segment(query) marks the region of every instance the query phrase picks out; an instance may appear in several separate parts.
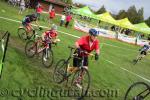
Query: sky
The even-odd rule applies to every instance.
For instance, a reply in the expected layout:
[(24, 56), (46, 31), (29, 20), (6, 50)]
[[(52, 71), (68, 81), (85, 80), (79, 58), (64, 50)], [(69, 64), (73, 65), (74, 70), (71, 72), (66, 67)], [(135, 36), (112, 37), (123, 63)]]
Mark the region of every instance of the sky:
[(73, 0), (74, 3), (79, 3), (88, 5), (91, 9), (96, 10), (98, 10), (103, 5), (105, 6), (106, 10), (112, 13), (116, 14), (120, 11), (119, 10), (125, 9), (123, 10), (127, 10), (130, 6), (135, 5), (137, 9), (137, 10), (141, 8), (142, 6), (144, 9), (144, 19), (147, 19), (150, 15), (150, 0)]

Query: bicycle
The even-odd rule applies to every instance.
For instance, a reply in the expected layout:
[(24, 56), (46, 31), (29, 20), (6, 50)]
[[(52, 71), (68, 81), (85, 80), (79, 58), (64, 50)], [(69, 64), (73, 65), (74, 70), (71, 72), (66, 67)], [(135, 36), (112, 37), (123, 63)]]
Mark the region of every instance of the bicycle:
[[(133, 60), (133, 65), (135, 65), (136, 64), (146, 56), (146, 53), (149, 54), (150, 54), (149, 52), (145, 51), (146, 52), (143, 51), (145, 53), (140, 53), (137, 57), (137, 58)], [(140, 50), (140, 52), (141, 52), (141, 51)]]
[[(68, 84), (68, 81), (69, 77), (74, 73), (70, 74), (68, 74), (67, 70), (69, 63), (69, 62), (71, 59), (72, 58), (77, 56), (77, 54), (74, 54), (73, 51), (75, 48), (70, 46), (68, 47), (70, 50), (70, 54), (68, 58), (66, 59), (62, 59), (58, 61), (56, 65), (54, 70), (53, 77), (54, 82), (58, 83), (59, 84), (60, 84), (65, 81), (67, 81)], [(79, 78), (80, 78), (80, 85), (82, 85), (82, 90), (80, 87), (81, 93), (81, 98), (85, 96), (87, 94), (90, 87), (90, 75), (87, 69), (83, 67), (83, 63), (84, 55), (82, 58), (78, 58), (81, 59), (81, 65), (79, 66), (79, 70), (76, 71), (73, 76), (71, 83), (71, 86), (74, 90), (74, 85), (76, 89), (77, 86), (75, 86), (76, 83)], [(80, 51), (83, 52), (84, 54), (84, 51)], [(79, 89), (78, 87), (77, 89)]]
[(17, 33), (20, 39), (23, 40), (28, 40), (32, 39), (33, 41), (37, 36), (38, 38), (38, 34), (37, 31), (41, 31), (44, 30), (40, 27), (41, 28), (36, 28), (31, 31), (31, 36), (30, 34), (29, 36), (30, 33), (27, 33), (26, 29), (23, 27), (19, 27)]
[[(134, 83), (130, 86), (125, 94), (124, 100), (145, 100), (148, 96), (149, 94), (150, 96), (150, 86), (147, 84), (143, 82), (138, 82)], [(148, 100), (150, 99), (150, 97), (147, 99)], [(132, 92), (132, 96), (131, 94)]]
[(34, 41), (35, 40), (30, 40), (26, 43), (25, 48), (25, 53), (27, 57), (31, 58), (35, 56), (35, 55), (39, 55), (42, 51), (42, 64), (47, 68), (49, 68), (53, 63), (54, 58), (53, 57), (53, 52), (51, 48), (51, 45), (55, 43), (48, 43), (42, 40), (40, 36), (39, 38)]

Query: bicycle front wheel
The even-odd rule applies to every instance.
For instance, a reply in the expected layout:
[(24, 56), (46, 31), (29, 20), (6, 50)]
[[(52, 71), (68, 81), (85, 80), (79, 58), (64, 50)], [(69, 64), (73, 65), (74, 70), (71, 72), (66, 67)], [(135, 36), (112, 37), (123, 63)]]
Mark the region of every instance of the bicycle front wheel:
[(133, 65), (137, 64), (138, 60), (139, 59), (134, 59), (133, 61)]
[(48, 67), (52, 66), (54, 58), (53, 55), (53, 51), (50, 49), (45, 49), (44, 51), (43, 49), (42, 61), (43, 65), (47, 68), (50, 68)]
[(26, 40), (27, 38), (27, 33), (25, 29), (23, 28), (19, 28), (17, 33), (18, 33), (19, 38), (22, 40)]
[(124, 100), (150, 100), (150, 98), (146, 98), (148, 99), (145, 98), (150, 94), (150, 88), (146, 83), (142, 82), (137, 82), (133, 84), (132, 84), (128, 89), (125, 95)]
[(37, 46), (36, 42), (35, 42), (32, 40), (31, 40), (27, 42), (25, 46), (25, 52), (26, 56), (31, 58), (35, 56), (33, 55), (35, 55), (37, 50)]
[(76, 91), (77, 89), (79, 93), (77, 94), (81, 94), (79, 96), (79, 98), (82, 98), (87, 95), (88, 91), (90, 87), (90, 75), (87, 69), (83, 68), (79, 70), (74, 74), (74, 75), (72, 79), (71, 86), (74, 92), (74, 89)]
[(68, 65), (65, 60), (66, 59), (62, 59), (58, 61), (56, 65), (54, 70), (53, 77), (54, 82), (58, 83), (58, 84), (64, 81), (65, 74), (68, 72), (66, 72), (67, 70), (67, 65)]

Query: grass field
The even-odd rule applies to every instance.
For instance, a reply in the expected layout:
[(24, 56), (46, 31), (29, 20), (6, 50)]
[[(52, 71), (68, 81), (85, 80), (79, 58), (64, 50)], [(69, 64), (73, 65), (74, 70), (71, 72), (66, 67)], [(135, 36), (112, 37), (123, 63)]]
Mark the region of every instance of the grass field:
[[(21, 24), (13, 21), (5, 20), (0, 18), (0, 30), (8, 30), (11, 34), (7, 55), (5, 60), (2, 78), (0, 80), (0, 100), (57, 100), (69, 100), (74, 98), (66, 97), (62, 97), (58, 96), (58, 97), (51, 96), (51, 97), (47, 96), (39, 97), (40, 96), (35, 97), (32, 95), (27, 97), (27, 94), (22, 95), (18, 94), (20, 89), (26, 91), (25, 90), (31, 90), (33, 94), (36, 87), (43, 87), (47, 89), (65, 89), (64, 84), (60, 85), (53, 82), (52, 78), (52, 74), (54, 66), (59, 59), (68, 57), (69, 51), (67, 48), (68, 45), (73, 45), (77, 38), (69, 35), (64, 34), (60, 32), (59, 37), (61, 41), (58, 46), (53, 48), (55, 60), (54, 65), (48, 69), (44, 67), (39, 59), (35, 57), (31, 59), (26, 57), (24, 51), (25, 42), (22, 42), (18, 37), (17, 33), (17, 29)], [(123, 97), (126, 91), (131, 84), (138, 81), (143, 81), (150, 84), (150, 73), (150, 57), (148, 56), (146, 57), (140, 62), (136, 65), (132, 65), (132, 60), (136, 57), (139, 46), (136, 46), (114, 40), (110, 40), (102, 37), (98, 37), (103, 45), (101, 51), (100, 59), (98, 62), (90, 61), (89, 67), (89, 71), (91, 76), (91, 85), (90, 90), (110, 89), (115, 90), (119, 93), (117, 97), (88, 97), (84, 99), (89, 100), (123, 100)], [(8, 18), (21, 21), (27, 13), (33, 12), (33, 10), (29, 10), (29, 12), (26, 12), (22, 15), (18, 15), (18, 9), (11, 6), (9, 6), (5, 3), (0, 1), (0, 17)], [(80, 32), (72, 28), (70, 25), (69, 28), (61, 27), (58, 28), (59, 31), (66, 32), (73, 35), (80, 36), (86, 35), (86, 33)], [(9, 94), (3, 96), (1, 91), (8, 89)], [(47, 26), (49, 24), (45, 21), (40, 21), (40, 25)], [(52, 22), (59, 25), (59, 16)], [(145, 100), (150, 100), (150, 95), (149, 97)], [(147, 78), (143, 79), (142, 77)]]

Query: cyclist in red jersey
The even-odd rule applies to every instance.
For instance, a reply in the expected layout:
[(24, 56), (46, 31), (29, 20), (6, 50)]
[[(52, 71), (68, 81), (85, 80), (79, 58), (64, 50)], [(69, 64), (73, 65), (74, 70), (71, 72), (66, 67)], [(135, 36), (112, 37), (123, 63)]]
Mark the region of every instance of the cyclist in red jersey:
[[(84, 60), (83, 65), (87, 70), (88, 67), (88, 56), (94, 49), (96, 53), (95, 56), (95, 60), (98, 60), (99, 58), (100, 51), (99, 44), (99, 39), (98, 41), (97, 37), (99, 33), (94, 29), (90, 29), (89, 31), (89, 35), (85, 36), (82, 37), (75, 42), (75, 45), (77, 49), (76, 49), (75, 53), (78, 53), (78, 57), (81, 58), (83, 56), (84, 56)], [(68, 72), (72, 72), (71, 73), (76, 71), (80, 65), (81, 61), (81, 59), (79, 59), (76, 57), (74, 57), (73, 60), (73, 67), (69, 67), (68, 70)], [(80, 51), (84, 51), (87, 52), (87, 53), (83, 55), (83, 53), (81, 56)]]
[(51, 43), (56, 43), (60, 41), (58, 38), (57, 26), (56, 25), (52, 25), (51, 29), (49, 30), (48, 30), (42, 34), (42, 40), (45, 41), (45, 42), (50, 44)]
[[(90, 29), (89, 31), (89, 35), (81, 37), (80, 39), (75, 42), (75, 45), (77, 49), (76, 49), (75, 53), (79, 54), (78, 55), (78, 56), (73, 58), (73, 67), (69, 67), (69, 65), (67, 70), (69, 74), (72, 73), (77, 72), (75, 71), (79, 70), (80, 65), (82, 60), (79, 58), (82, 58), (84, 55), (83, 63), (83, 67), (87, 69), (88, 69), (88, 56), (94, 49), (96, 53), (95, 56), (95, 60), (98, 60), (99, 58), (100, 51), (99, 46), (99, 39), (98, 41), (97, 37), (99, 33), (100, 32), (98, 32), (94, 29)], [(82, 86), (79, 84), (82, 82), (80, 82), (82, 79), (84, 75), (84, 72), (81, 73), (83, 74), (80, 74), (75, 83), (77, 87), (80, 87), (78, 88), (82, 89)], [(87, 53), (85, 53), (81, 52), (83, 51)]]

